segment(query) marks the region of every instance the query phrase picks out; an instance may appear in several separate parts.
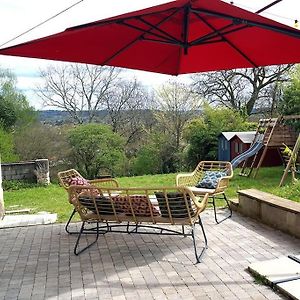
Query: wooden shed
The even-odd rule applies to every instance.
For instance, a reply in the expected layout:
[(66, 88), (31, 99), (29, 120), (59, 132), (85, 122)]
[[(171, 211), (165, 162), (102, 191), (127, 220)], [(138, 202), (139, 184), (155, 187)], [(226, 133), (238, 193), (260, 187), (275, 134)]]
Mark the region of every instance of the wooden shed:
[(219, 135), (218, 140), (218, 160), (225, 161), (230, 161), (238, 155), (247, 150), (250, 146), (254, 138), (256, 132), (254, 131), (246, 131), (244, 132), (223, 132)]

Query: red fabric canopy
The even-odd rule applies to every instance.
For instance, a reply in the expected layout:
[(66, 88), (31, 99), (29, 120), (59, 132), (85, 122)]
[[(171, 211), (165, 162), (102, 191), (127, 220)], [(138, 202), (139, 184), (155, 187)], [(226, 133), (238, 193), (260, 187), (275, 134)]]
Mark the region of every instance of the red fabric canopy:
[(172, 2), (111, 18), (69, 28), (63, 32), (0, 50), (0, 54), (5, 55), (39, 58), (54, 60), (114, 66), (143, 70), (174, 75), (197, 72), (252, 67), (300, 62), (300, 31), (218, 0), (178, 0)]

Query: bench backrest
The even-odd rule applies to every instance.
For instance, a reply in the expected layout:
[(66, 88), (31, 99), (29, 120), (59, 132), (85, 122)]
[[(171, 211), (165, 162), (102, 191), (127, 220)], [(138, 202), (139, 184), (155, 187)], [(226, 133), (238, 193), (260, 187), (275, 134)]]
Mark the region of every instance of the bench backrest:
[(203, 196), (200, 202), (188, 188), (182, 187), (169, 187), (147, 188), (118, 188), (89, 186), (71, 186), (69, 189), (69, 198), (75, 207), (80, 216), (83, 221), (91, 220), (100, 221), (112, 221), (116, 222), (129, 221), (137, 223), (142, 222), (176, 224), (192, 224), (197, 221), (200, 213), (204, 210), (207, 205), (207, 195)]

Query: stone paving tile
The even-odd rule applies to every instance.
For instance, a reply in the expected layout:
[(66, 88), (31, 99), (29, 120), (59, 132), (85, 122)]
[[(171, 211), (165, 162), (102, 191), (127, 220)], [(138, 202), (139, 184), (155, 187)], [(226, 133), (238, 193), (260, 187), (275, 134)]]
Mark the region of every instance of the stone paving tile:
[[(255, 283), (253, 278), (246, 269), (250, 263), (274, 258), (290, 254), (298, 254), (300, 249), (300, 240), (285, 234), (237, 214), (219, 225), (215, 224), (212, 211), (208, 210), (202, 216), (209, 243), (209, 247), (201, 264), (195, 264), (192, 242), (190, 238), (150, 235), (108, 234), (100, 237), (97, 243), (79, 256), (73, 255), (73, 247), (77, 236), (65, 233), (63, 224), (45, 225), (0, 229), (0, 299), (8, 300), (25, 299), (71, 300), (92, 299), (128, 300), (139, 299), (210, 299), (214, 300), (223, 299), (276, 300), (285, 298), (269, 288)], [(197, 233), (199, 245), (202, 240), (200, 228)], [(93, 237), (89, 236), (87, 238), (90, 242)]]

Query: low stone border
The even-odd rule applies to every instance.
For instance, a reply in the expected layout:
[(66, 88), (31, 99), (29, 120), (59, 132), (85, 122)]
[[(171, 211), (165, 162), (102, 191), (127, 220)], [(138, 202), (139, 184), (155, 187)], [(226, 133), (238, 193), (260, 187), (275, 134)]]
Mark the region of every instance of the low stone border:
[(272, 194), (264, 192), (255, 189), (239, 190), (238, 193), (238, 202), (232, 202), (231, 207), (239, 212), (244, 215), (251, 217), (260, 221), (270, 226), (283, 231), (299, 238), (300, 238), (300, 203), (276, 196)]

